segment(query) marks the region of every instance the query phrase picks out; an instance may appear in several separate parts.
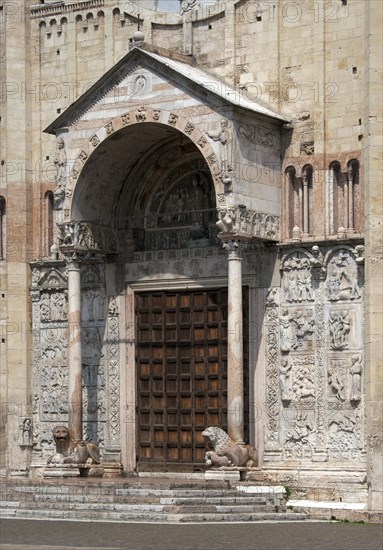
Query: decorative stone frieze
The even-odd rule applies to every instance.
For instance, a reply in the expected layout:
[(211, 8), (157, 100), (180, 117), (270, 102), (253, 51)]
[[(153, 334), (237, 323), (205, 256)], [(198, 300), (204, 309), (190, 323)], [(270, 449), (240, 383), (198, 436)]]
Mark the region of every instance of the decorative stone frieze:
[(101, 226), (87, 222), (67, 222), (69, 223), (58, 224), (59, 230), (60, 231), (59, 236), (60, 245), (63, 250), (71, 247), (82, 248), (85, 250), (90, 250), (108, 254), (113, 254), (117, 252), (117, 233), (116, 231), (105, 226)]
[(223, 239), (230, 239), (248, 240), (253, 238), (273, 241), (278, 240), (279, 232), (279, 217), (254, 211), (246, 208), (245, 206), (239, 206), (237, 207), (218, 209), (218, 216), (217, 227), (219, 232), (218, 236)]

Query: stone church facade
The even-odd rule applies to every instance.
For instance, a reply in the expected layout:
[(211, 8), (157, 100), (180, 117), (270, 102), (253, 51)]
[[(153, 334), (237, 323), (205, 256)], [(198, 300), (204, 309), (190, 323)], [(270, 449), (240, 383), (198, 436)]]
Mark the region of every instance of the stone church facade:
[(73, 439), (87, 439), (99, 445), (107, 471), (114, 474), (147, 471), (203, 472), (206, 446), (202, 433), (207, 426), (222, 426), (234, 440), (257, 446), (263, 479), (292, 487), (301, 497), (366, 503), (370, 510), (382, 510), (382, 299), (381, 72), (381, 2), (373, 0), (287, 1), (180, 2), (179, 11), (161, 11), (161, 2), (88, 1), (39, 4), (5, 2), (1, 14), (2, 65), (0, 218), (2, 474), (40, 476), (54, 448), (52, 428), (67, 424)]

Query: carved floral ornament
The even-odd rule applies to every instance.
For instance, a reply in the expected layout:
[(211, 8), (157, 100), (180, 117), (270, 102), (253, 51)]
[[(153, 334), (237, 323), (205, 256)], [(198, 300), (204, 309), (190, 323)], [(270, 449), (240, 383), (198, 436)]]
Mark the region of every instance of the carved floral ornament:
[[(83, 146), (74, 162), (70, 172), (69, 179), (65, 192), (66, 199), (71, 200), (76, 183), (85, 164), (93, 152), (101, 142), (120, 130), (130, 125), (141, 124), (147, 122), (158, 122), (175, 128), (190, 138), (196, 145), (204, 157), (209, 167), (216, 185), (221, 185), (225, 178), (227, 169), (224, 169), (226, 165), (220, 167), (220, 162), (217, 157), (208, 141), (206, 134), (195, 125), (180, 114), (163, 110), (149, 108), (145, 105), (137, 105), (135, 109), (125, 113), (111, 120), (102, 128), (97, 133), (92, 135), (87, 143)], [(67, 220), (69, 216), (70, 208), (64, 208), (64, 216)]]

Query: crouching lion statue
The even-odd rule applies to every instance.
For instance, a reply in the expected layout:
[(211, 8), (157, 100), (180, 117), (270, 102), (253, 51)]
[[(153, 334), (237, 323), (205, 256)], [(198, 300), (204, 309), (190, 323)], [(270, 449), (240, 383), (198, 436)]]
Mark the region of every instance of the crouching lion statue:
[(53, 428), (53, 436), (56, 447), (56, 453), (48, 458), (48, 464), (57, 465), (63, 464), (84, 465), (97, 465), (101, 464), (101, 460), (99, 448), (94, 444), (89, 442), (81, 441), (74, 445), (71, 445), (70, 434), (69, 430), (66, 426), (60, 425)]
[(258, 457), (256, 449), (250, 445), (241, 445), (234, 443), (225, 431), (218, 427), (214, 426), (210, 426), (203, 431), (202, 435), (210, 440), (213, 447), (213, 451), (207, 451), (205, 455), (205, 460), (207, 465), (215, 467), (242, 467), (251, 468), (257, 466), (258, 462)]

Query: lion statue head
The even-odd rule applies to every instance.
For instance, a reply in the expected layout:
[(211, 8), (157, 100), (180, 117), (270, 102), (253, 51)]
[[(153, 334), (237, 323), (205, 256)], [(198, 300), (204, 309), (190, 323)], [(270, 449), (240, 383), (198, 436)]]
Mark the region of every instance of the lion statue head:
[(70, 440), (70, 435), (68, 427), (61, 425), (57, 425), (53, 430), (53, 437), (55, 442), (56, 448), (56, 452), (66, 456), (68, 452), (69, 448)]
[(230, 438), (226, 432), (222, 429), (216, 426), (211, 426), (202, 431), (202, 436), (203, 436), (209, 439), (214, 449), (215, 450), (221, 447), (226, 443), (230, 441)]
[(236, 444), (224, 430), (216, 426), (210, 426), (202, 432), (202, 436), (207, 437), (213, 447), (213, 451), (207, 451), (205, 455), (205, 461), (208, 466), (219, 467), (244, 467), (248, 468), (256, 466), (258, 458), (256, 449), (250, 445)]

